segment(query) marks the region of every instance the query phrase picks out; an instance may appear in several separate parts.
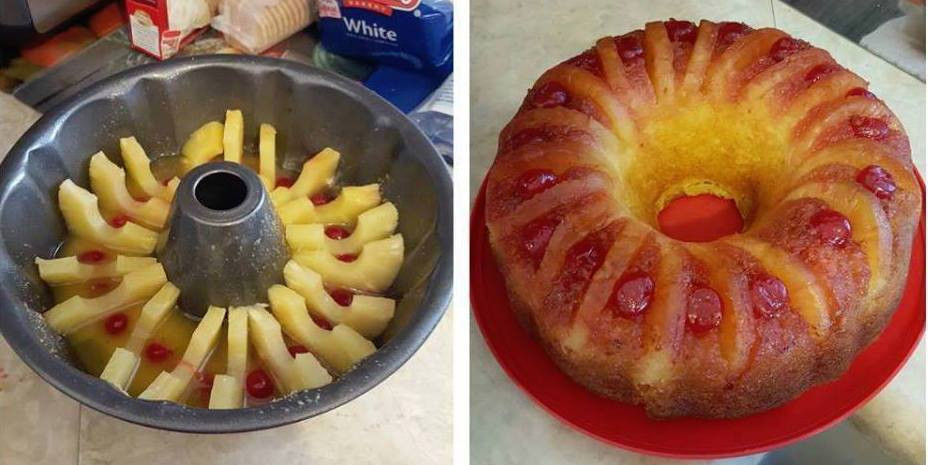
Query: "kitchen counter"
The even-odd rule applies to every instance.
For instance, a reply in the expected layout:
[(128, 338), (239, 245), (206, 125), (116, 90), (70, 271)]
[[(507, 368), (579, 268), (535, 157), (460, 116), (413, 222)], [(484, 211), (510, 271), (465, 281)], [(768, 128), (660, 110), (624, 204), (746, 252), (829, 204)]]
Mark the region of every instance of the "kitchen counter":
[[(471, 138), (471, 195), (473, 199), (495, 155), (498, 132), (513, 115), (530, 84), (549, 67), (589, 47), (596, 38), (641, 28), (644, 22), (669, 18), (743, 21), (755, 27), (775, 26), (829, 51), (838, 61), (870, 81), (872, 90), (889, 104), (908, 130), (917, 166), (925, 165), (925, 84), (776, 0), (731, 0), (620, 2), (605, 0), (585, 0), (581, 2), (547, 2), (474, 0), (471, 5)], [(777, 455), (792, 457), (793, 464), (830, 462), (800, 449), (802, 444), (771, 454), (761, 454), (729, 460), (685, 462), (639, 455), (609, 446), (572, 429), (538, 407), (511, 382), (490, 353), (475, 323), (471, 325), (471, 456), (473, 465), (542, 464), (662, 464), (681, 463), (741, 465), (777, 463)], [(807, 448), (828, 449), (827, 438), (850, 431), (866, 439), (870, 444), (846, 444), (847, 448), (877, 445), (900, 463), (924, 464), (925, 436), (925, 341), (887, 388), (837, 428), (809, 441)]]
[[(446, 464), (452, 461), (452, 379), (451, 368), (452, 314), (449, 310), (426, 342), (410, 360), (388, 379), (364, 395), (333, 411), (296, 424), (259, 432), (221, 435), (202, 435), (165, 432), (133, 425), (104, 415), (78, 404), (43, 381), (17, 357), (0, 337), (0, 465), (108, 465), (269, 464), (336, 464), (371, 465)], [(39, 115), (0, 91), (0, 154), (5, 154), (9, 148)]]

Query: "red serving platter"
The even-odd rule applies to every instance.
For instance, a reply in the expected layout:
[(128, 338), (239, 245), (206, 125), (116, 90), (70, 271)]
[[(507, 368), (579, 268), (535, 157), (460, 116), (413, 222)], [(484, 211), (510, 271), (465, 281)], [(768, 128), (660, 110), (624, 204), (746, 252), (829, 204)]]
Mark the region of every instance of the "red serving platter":
[(838, 380), (815, 387), (781, 407), (746, 417), (733, 419), (708, 419), (688, 418), (657, 420), (647, 416), (643, 408), (610, 400), (593, 394), (559, 371), (540, 346), (518, 323), (510, 308), (503, 280), (490, 250), (485, 223), (485, 186), (482, 186), (474, 204), (471, 220), (471, 254), (470, 258), (471, 300), (474, 317), (491, 351), (502, 368), (518, 386), (545, 410), (577, 430), (610, 444), (640, 453), (678, 458), (719, 458), (747, 455), (785, 446), (823, 431), (848, 416), (878, 393), (894, 376), (913, 352), (923, 334), (925, 323), (925, 224), (924, 208), (912, 252), (910, 268), (904, 295), (892, 319), (878, 339), (860, 353), (846, 373)]

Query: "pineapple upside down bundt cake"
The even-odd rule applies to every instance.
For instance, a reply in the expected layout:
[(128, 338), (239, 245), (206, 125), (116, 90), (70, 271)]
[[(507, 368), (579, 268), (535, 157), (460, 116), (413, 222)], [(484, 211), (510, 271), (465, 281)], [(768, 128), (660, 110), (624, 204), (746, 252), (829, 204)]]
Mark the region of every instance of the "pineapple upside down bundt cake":
[[(643, 30), (598, 40), (592, 48), (546, 71), (533, 86), (512, 121), (501, 132), (496, 160), (488, 175), (486, 201), (490, 243), (505, 280), (514, 312), (566, 374), (596, 393), (625, 402), (642, 404), (651, 416), (737, 417), (778, 406), (814, 385), (837, 378), (888, 322), (901, 296), (922, 201), (905, 130), (886, 105), (867, 89), (867, 82), (835, 62), (827, 52), (774, 28), (753, 29), (741, 23), (672, 21), (648, 23)], [(741, 231), (709, 242), (681, 242), (659, 232), (656, 215), (675, 198), (706, 194), (733, 200), (745, 223)]]

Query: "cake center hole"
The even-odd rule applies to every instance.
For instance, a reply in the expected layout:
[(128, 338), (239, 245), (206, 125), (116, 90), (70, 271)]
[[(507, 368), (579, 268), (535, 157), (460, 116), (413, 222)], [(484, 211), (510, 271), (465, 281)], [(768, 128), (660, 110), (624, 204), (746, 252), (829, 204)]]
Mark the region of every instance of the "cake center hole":
[(700, 194), (692, 196), (681, 196), (669, 202), (658, 214), (658, 224), (661, 232), (670, 237), (679, 240), (689, 242), (706, 242), (715, 240), (725, 236), (741, 232), (743, 225), (743, 220), (734, 200), (708, 194)]
[(203, 177), (196, 186), (195, 191), (195, 197), (204, 207), (214, 210), (229, 210), (239, 206), (245, 201), (248, 193), (248, 189), (244, 180), (235, 174), (227, 172), (216, 172)]

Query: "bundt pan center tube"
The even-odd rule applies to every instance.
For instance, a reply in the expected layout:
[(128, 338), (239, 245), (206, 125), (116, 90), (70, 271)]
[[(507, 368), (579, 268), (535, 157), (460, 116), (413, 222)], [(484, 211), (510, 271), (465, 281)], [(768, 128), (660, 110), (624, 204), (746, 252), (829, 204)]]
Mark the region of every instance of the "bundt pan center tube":
[[(43, 116), (21, 137), (0, 166), (0, 332), (17, 354), (46, 381), (83, 404), (114, 417), (145, 426), (186, 432), (223, 433), (264, 429), (303, 420), (336, 408), (373, 388), (407, 361), (431, 333), (449, 303), (452, 283), (452, 187), (447, 169), (431, 143), (401, 112), (359, 84), (329, 72), (288, 61), (259, 57), (221, 55), (184, 58), (137, 67), (91, 85)], [(221, 121), (229, 108), (240, 109), (245, 116), (244, 141), (257, 141), (258, 122), (277, 127), (277, 165), (286, 172), (297, 172), (308, 157), (329, 146), (342, 153), (336, 183), (342, 185), (380, 184), (382, 197), (394, 204), (399, 213), (396, 229), (406, 244), (402, 267), (386, 294), (397, 301), (393, 319), (374, 343), (378, 349), (332, 383), (320, 388), (296, 392), (263, 405), (227, 410), (210, 410), (132, 398), (79, 368), (67, 341), (46, 324), (40, 313), (53, 306), (52, 294), (39, 276), (33, 259), (54, 257), (67, 233), (56, 199), (60, 184), (69, 178), (77, 186), (89, 186), (88, 165), (93, 153), (120, 154), (119, 138), (135, 136), (153, 159), (177, 154), (189, 135), (207, 121)], [(171, 212), (171, 228), (157, 254), (171, 280), (181, 287), (184, 311), (197, 319), (206, 300), (213, 305), (233, 305), (251, 300), (265, 301), (266, 284), (280, 282), (280, 272), (288, 256), (270, 200), (254, 173), (240, 165), (212, 161), (190, 171), (181, 181)], [(246, 285), (234, 290), (224, 279)], [(217, 286), (202, 296), (197, 289)]]

